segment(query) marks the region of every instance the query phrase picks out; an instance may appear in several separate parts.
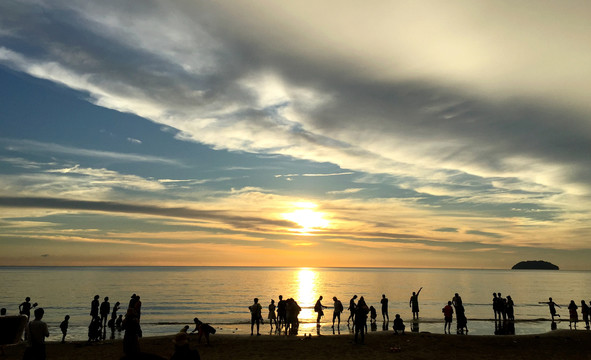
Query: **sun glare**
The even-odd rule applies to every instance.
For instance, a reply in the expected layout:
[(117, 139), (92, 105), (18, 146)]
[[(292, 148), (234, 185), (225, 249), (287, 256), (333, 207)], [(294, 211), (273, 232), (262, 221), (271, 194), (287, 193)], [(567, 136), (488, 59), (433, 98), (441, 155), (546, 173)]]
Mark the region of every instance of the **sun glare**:
[(295, 205), (299, 208), (289, 213), (282, 214), (283, 218), (297, 224), (300, 228), (291, 230), (306, 233), (311, 232), (325, 227), (329, 226), (329, 221), (324, 218), (325, 214), (321, 212), (314, 211), (313, 209), (317, 205), (310, 203), (296, 203)]

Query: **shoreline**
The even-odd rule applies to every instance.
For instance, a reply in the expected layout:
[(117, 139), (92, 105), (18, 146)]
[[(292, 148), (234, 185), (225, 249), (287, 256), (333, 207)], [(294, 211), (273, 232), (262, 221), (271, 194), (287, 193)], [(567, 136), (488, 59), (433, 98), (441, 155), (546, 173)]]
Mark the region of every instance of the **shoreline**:
[[(508, 360), (527, 359), (591, 359), (589, 348), (591, 341), (591, 331), (583, 330), (558, 330), (537, 335), (449, 335), (426, 333), (406, 333), (402, 335), (396, 335), (392, 332), (371, 332), (366, 335), (364, 345), (353, 343), (354, 335), (349, 333), (339, 335), (303, 337), (299, 336), (271, 336), (266, 334), (261, 336), (252, 336), (245, 334), (220, 334), (210, 335), (211, 346), (206, 345), (204, 338), (198, 345), (196, 333), (189, 336), (191, 347), (199, 350), (202, 359), (249, 359), (276, 360), (278, 356), (282, 359), (358, 359), (363, 356), (372, 359), (484, 359)], [(122, 340), (117, 339), (88, 344), (84, 341), (46, 343), (48, 360), (73, 359), (95, 360), (112, 359), (120, 359), (123, 355)], [(173, 335), (144, 337), (140, 339), (141, 352), (153, 354), (169, 359), (174, 352)], [(0, 358), (10, 360), (22, 359), (25, 344), (6, 346), (6, 355)]]

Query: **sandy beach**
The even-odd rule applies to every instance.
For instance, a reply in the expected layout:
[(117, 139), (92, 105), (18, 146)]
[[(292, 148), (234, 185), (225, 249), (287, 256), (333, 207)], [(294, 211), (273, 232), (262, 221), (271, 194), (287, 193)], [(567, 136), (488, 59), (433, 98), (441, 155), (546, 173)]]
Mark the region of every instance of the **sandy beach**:
[[(191, 346), (199, 350), (202, 359), (258, 359), (262, 360), (289, 359), (435, 359), (492, 359), (497, 360), (530, 359), (534, 360), (549, 359), (591, 359), (591, 331), (558, 331), (539, 335), (499, 336), (446, 335), (422, 333), (410, 333), (403, 335), (395, 335), (391, 332), (369, 333), (364, 345), (354, 344), (352, 334), (333, 336), (314, 336), (310, 338), (283, 336), (214, 335), (211, 339), (211, 346), (198, 343), (195, 335), (191, 335)], [(113, 340), (88, 345), (84, 342), (54, 343), (47, 343), (47, 360), (73, 359), (95, 360), (118, 359), (123, 356), (121, 340)], [(169, 359), (173, 352), (173, 336), (141, 338), (140, 343), (142, 352), (150, 353)], [(11, 360), (21, 359), (24, 349), (24, 344), (7, 347), (4, 359)]]

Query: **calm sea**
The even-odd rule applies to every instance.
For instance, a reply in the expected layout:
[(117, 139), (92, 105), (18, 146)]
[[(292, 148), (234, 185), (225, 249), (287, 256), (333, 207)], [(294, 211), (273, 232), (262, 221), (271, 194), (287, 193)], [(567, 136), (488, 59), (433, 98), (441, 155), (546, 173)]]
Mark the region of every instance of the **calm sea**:
[[(382, 293), (389, 297), (389, 312), (392, 319), (396, 313), (401, 314), (409, 329), (412, 316), (409, 306), (409, 296), (421, 287), (419, 331), (443, 333), (442, 308), (457, 292), (462, 296), (471, 335), (491, 335), (495, 331), (491, 301), (493, 291), (512, 296), (515, 303), (516, 334), (530, 334), (550, 331), (548, 306), (537, 304), (551, 297), (564, 308), (558, 309), (564, 321), (558, 323), (558, 329), (568, 329), (568, 311), (566, 307), (572, 298), (579, 306), (581, 300), (591, 301), (591, 272), (569, 271), (454, 270), (448, 269), (320, 268), (253, 268), (231, 267), (0, 267), (0, 307), (6, 307), (9, 315), (18, 314), (18, 305), (28, 296), (46, 310), (44, 319), (50, 327), (51, 341), (60, 340), (59, 324), (68, 313), (71, 317), (68, 340), (86, 340), (91, 300), (98, 294), (101, 300), (108, 295), (112, 306), (118, 300), (125, 309), (132, 293), (140, 294), (142, 303), (142, 328), (146, 336), (174, 334), (185, 325), (191, 325), (195, 316), (219, 329), (218, 334), (230, 333), (249, 334), (249, 306), (257, 296), (265, 310), (271, 299), (277, 300), (279, 295), (295, 298), (302, 308), (300, 333), (316, 333), (314, 305), (320, 294), (324, 297), (323, 304), (328, 307), (320, 332), (323, 336), (332, 334), (332, 297), (337, 296), (346, 308), (352, 295), (364, 296), (368, 305), (373, 305), (378, 311), (378, 331), (382, 331), (380, 300)], [(340, 332), (347, 333), (346, 319), (348, 312), (344, 312)], [(269, 325), (264, 323), (261, 332), (268, 333)]]

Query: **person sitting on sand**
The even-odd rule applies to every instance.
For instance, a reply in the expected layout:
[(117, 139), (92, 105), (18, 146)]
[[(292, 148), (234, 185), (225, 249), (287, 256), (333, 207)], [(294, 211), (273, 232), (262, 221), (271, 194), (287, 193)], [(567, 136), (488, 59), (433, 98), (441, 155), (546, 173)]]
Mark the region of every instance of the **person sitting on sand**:
[(70, 316), (68, 315), (66, 315), (64, 319), (60, 324), (60, 329), (62, 333), (62, 338), (61, 342), (62, 344), (65, 343), (65, 339), (67, 334), (67, 330), (68, 330)]
[(174, 347), (174, 352), (170, 360), (200, 360), (200, 355), (197, 349), (190, 349), (189, 337), (185, 330), (175, 334), (175, 338), (173, 339)]
[(404, 334), (405, 326), (402, 319), (401, 320), (400, 314), (396, 314), (395, 317), (393, 325), (393, 329), (396, 335), (398, 334), (398, 330), (399, 331), (403, 334)]
[(210, 345), (209, 335), (211, 334), (215, 334), (216, 332), (215, 328), (214, 328), (208, 324), (202, 322), (197, 318), (195, 316), (194, 320), (195, 326), (195, 328), (192, 332), (198, 331), (198, 342), (200, 343), (202, 337), (205, 336), (207, 346), (208, 345)]
[(555, 307), (559, 307), (560, 309), (560, 306), (554, 302), (553, 303), (552, 297), (549, 297), (549, 301), (547, 302), (539, 302), (539, 304), (546, 304), (549, 306), (549, 310), (552, 318), (552, 322), (554, 322), (554, 317), (556, 316), (560, 317), (559, 313), (558, 315), (555, 308)]
[(572, 323), (574, 323), (574, 328), (576, 331), (576, 327), (578, 320), (578, 315), (577, 311), (578, 307), (572, 299), (568, 307), (569, 311), (569, 327), (573, 328), (572, 327)]
[(257, 336), (260, 336), (260, 332), (259, 332), (261, 316), (262, 307), (258, 302), (259, 298), (254, 298), (254, 302), (250, 307), (249, 305), (249, 309), (251, 313), (251, 337), (253, 334), (254, 326), (256, 323), (257, 331)]
[(334, 303), (333, 320), (332, 328), (334, 329), (334, 325), (335, 319), (338, 319), (337, 328), (340, 327), (340, 316), (344, 309), (343, 308), (342, 302), (335, 296), (333, 298)]
[(452, 302), (448, 300), (448, 304), (442, 309), (444, 316), (445, 323), (444, 324), (444, 333), (449, 334), (447, 333), (451, 333), (451, 324), (453, 320), (453, 314), (454, 312), (452, 306)]

